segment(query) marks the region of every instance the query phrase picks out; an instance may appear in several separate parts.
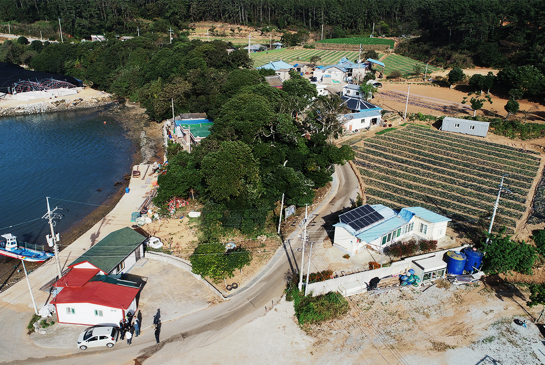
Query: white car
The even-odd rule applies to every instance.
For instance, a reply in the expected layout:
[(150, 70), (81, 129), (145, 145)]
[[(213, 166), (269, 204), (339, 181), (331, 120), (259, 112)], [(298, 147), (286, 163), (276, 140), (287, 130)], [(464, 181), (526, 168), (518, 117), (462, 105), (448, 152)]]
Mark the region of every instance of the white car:
[(117, 341), (119, 334), (119, 330), (117, 327), (109, 326), (101, 326), (99, 327), (92, 327), (87, 329), (79, 335), (77, 345), (81, 350), (85, 350), (89, 347), (93, 347), (106, 346), (110, 348), (114, 346)]

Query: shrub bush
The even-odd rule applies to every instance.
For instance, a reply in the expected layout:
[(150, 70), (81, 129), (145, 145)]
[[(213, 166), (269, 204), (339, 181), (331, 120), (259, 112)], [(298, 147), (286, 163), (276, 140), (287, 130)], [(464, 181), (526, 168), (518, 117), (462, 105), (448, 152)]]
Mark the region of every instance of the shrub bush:
[(304, 298), (303, 293), (298, 292), (293, 294), (294, 296), (294, 301), (295, 315), (297, 318), (300, 325), (319, 323), (339, 317), (347, 313), (349, 309), (349, 305), (346, 299), (339, 293), (335, 292), (331, 292), (324, 295), (315, 296), (310, 295)]
[(418, 244), (419, 246), (419, 250), (422, 252), (426, 252), (435, 251), (437, 248), (437, 240), (420, 240)]
[(415, 240), (410, 240), (406, 242), (397, 242), (389, 246), (388, 251), (390, 255), (396, 257), (409, 256), (414, 255), (417, 251), (419, 247), (419, 246)]
[(311, 273), (309, 276), (309, 283), (312, 283), (324, 281), (329, 279), (332, 278), (333, 272), (332, 270), (326, 270), (316, 273)]

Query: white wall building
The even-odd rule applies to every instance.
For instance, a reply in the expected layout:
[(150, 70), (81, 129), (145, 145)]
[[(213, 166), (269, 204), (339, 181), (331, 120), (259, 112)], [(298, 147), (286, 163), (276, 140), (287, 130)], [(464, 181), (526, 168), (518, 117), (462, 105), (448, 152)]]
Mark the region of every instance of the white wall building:
[(450, 219), (421, 207), (414, 207), (404, 208), (399, 212), (379, 204), (370, 206), (366, 204), (339, 216), (340, 222), (334, 225), (335, 229), (334, 236), (334, 246), (351, 255), (355, 255), (368, 246), (380, 252), (386, 247), (395, 242), (412, 238), (432, 240), (437, 240), (445, 236), (447, 225)]

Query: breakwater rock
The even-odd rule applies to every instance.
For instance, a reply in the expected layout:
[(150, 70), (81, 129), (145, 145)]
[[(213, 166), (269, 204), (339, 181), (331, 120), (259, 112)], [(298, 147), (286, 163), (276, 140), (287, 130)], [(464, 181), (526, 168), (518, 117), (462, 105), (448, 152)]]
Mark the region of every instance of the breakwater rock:
[(103, 95), (96, 95), (92, 97), (61, 98), (34, 103), (28, 103), (17, 105), (2, 107), (0, 102), (0, 117), (7, 116), (28, 115), (80, 109), (85, 109), (103, 106), (115, 103), (115, 99), (112, 95), (104, 93)]

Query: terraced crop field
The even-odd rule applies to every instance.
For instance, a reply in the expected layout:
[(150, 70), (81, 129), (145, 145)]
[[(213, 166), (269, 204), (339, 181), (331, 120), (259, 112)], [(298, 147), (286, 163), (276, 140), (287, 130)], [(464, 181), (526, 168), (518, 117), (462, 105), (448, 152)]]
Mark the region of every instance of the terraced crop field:
[[(385, 74), (389, 75), (392, 71), (397, 70), (404, 74), (413, 74), (413, 67), (416, 63), (420, 65), (422, 74), (424, 74), (426, 68), (426, 64), (420, 61), (415, 60), (410, 58), (395, 54), (389, 54), (383, 61), (385, 64)], [(441, 70), (441, 69), (431, 65), (428, 65), (428, 75), (434, 71)]]
[(354, 147), (356, 154), (356, 161), (366, 186), (365, 190), (369, 204), (382, 204), (397, 209), (408, 206), (420, 206), (453, 219), (452, 223), (475, 222), (482, 217), (488, 217), (493, 208), (502, 174), (510, 174), (505, 180), (512, 194), (502, 193), (498, 210), (499, 222), (514, 231), (517, 222), (525, 212), (528, 193), (539, 169), (540, 159), (538, 155), (507, 146), (492, 143), (464, 136), (455, 135), (414, 126), (409, 126), (383, 135), (363, 140), (364, 147)]
[(271, 61), (275, 61), (282, 60), (289, 63), (306, 62), (310, 62), (310, 58), (316, 55), (320, 56), (321, 60), (317, 64), (324, 65), (329, 65), (338, 63), (341, 58), (345, 57), (353, 61), (358, 57), (358, 51), (335, 51), (327, 50), (305, 49), (280, 49), (278, 50), (274, 50), (251, 53), (250, 57), (254, 60), (254, 67), (259, 67)]
[(341, 44), (351, 44), (360, 45), (358, 44), (367, 45), (387, 45), (393, 49), (395, 45), (395, 41), (391, 39), (378, 38), (364, 37), (355, 37), (351, 38), (341, 38), (325, 39), (316, 42), (318, 43)]

